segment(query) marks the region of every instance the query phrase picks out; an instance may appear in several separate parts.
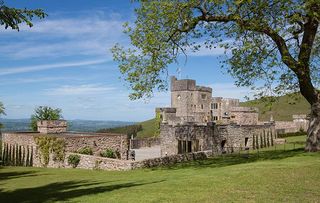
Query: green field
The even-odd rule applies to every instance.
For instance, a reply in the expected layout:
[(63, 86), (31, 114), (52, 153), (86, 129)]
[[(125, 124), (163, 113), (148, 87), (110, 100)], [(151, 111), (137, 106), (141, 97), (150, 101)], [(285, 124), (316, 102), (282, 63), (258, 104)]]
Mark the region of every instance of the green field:
[(309, 114), (310, 112), (310, 104), (300, 95), (293, 98), (288, 95), (284, 96), (282, 96), (277, 98), (277, 99), (272, 105), (268, 105), (268, 102), (260, 100), (254, 100), (246, 102), (241, 103), (240, 105), (242, 106), (253, 107), (257, 107), (259, 110), (259, 119), (263, 121), (266, 121), (270, 119), (270, 115), (273, 115), (274, 120), (282, 121), (291, 120), (292, 120), (292, 115), (297, 114)]
[(122, 172), (115, 172), (73, 169), (50, 169), (11, 167), (4, 167), (0, 169), (0, 202), (45, 202), (58, 201), (81, 202), (320, 202), (320, 153), (305, 153), (302, 149), (288, 150), (291, 143), (304, 141), (304, 136), (293, 138), (288, 138), (289, 142), (285, 152), (283, 146), (279, 146), (276, 151), (261, 151), (257, 157), (257, 153), (251, 154), (248, 159), (242, 155), (226, 156), (200, 161), (188, 162), (169, 167), (146, 169)]
[(142, 131), (138, 132), (137, 137), (140, 138), (149, 137), (153, 137), (155, 133), (156, 125), (156, 119), (151, 119), (140, 123), (138, 123), (142, 125)]

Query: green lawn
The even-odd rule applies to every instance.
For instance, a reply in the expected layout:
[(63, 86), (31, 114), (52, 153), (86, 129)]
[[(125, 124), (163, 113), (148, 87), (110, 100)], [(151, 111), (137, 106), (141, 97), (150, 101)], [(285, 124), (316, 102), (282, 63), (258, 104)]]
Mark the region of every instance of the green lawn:
[[(231, 155), (200, 161), (188, 162), (169, 167), (120, 172), (97, 171), (74, 169), (50, 169), (11, 167), (4, 167), (0, 169), (0, 202), (42, 202), (59, 201), (82, 202), (320, 202), (320, 153), (305, 153), (302, 149), (288, 150), (284, 151), (279, 148), (275, 151), (262, 151), (257, 154), (250, 154), (248, 159), (242, 155)], [(296, 138), (290, 138), (288, 142), (300, 141), (304, 136)]]

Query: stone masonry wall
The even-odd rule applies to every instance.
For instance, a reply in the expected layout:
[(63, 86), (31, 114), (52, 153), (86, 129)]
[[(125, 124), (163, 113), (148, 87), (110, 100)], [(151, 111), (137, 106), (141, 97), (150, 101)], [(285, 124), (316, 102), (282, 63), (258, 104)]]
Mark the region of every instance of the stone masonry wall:
[(27, 133), (2, 133), (2, 142), (4, 142), (10, 144), (17, 145), (32, 146), (36, 147), (36, 144), (34, 140), (33, 135), (35, 133), (29, 133), (25, 132)]
[(52, 168), (72, 168), (72, 166), (68, 163), (68, 159), (69, 155), (80, 155), (80, 161), (76, 168), (84, 169), (115, 170), (130, 170), (142, 168), (147, 168), (154, 167), (171, 165), (182, 162), (187, 161), (198, 160), (202, 160), (207, 158), (212, 155), (212, 151), (205, 151), (201, 152), (197, 152), (184, 154), (174, 155), (144, 160), (140, 161), (120, 160), (94, 156), (72, 153), (66, 153), (65, 160), (62, 162), (55, 162), (51, 158), (47, 167)]
[(79, 149), (86, 147), (90, 147), (92, 148), (95, 155), (99, 155), (101, 150), (102, 152), (108, 148), (121, 153), (121, 159), (127, 159), (128, 142), (127, 135), (117, 134), (100, 134), (92, 135), (88, 136), (86, 133), (82, 134), (77, 133), (76, 136), (65, 136), (66, 146), (66, 151), (69, 152), (75, 152)]
[(254, 125), (250, 126), (250, 125), (245, 126), (235, 125), (217, 125), (215, 133), (215, 143), (216, 145), (212, 148), (219, 150), (223, 150), (221, 144), (225, 139), (225, 144), (224, 148), (225, 151), (230, 152), (238, 151), (245, 148), (252, 148), (257, 145), (261, 148), (261, 146), (265, 147), (269, 145), (270, 147), (273, 143), (273, 139), (277, 138), (275, 130), (274, 125), (270, 124), (265, 125)]
[(214, 131), (214, 127), (212, 126), (197, 125), (193, 124), (185, 125), (180, 125), (174, 126), (162, 124), (161, 127), (160, 131), (161, 149), (161, 154), (162, 156), (169, 155), (174, 155), (178, 154), (178, 140), (195, 141), (197, 141), (199, 145), (198, 151), (212, 150), (212, 140)]

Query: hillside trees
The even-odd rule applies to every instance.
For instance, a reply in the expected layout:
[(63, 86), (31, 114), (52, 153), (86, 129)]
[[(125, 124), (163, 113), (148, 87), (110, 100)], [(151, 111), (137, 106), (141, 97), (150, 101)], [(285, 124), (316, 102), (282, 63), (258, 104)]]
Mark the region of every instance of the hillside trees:
[(41, 19), (46, 17), (48, 15), (41, 9), (36, 9), (32, 10), (28, 9), (22, 9), (14, 8), (6, 6), (4, 1), (0, 0), (0, 24), (6, 28), (4, 29), (10, 28), (14, 30), (18, 30), (19, 32), (19, 26), (21, 23), (25, 23), (30, 27), (34, 26), (33, 25), (32, 21), (34, 17), (37, 17)]
[[(2, 102), (0, 102), (0, 117), (2, 115), (6, 115), (5, 110), (5, 108)], [(3, 128), (3, 124), (1, 122), (0, 125), (0, 129)]]
[(31, 121), (30, 126), (33, 131), (37, 131), (37, 121), (44, 120), (58, 120), (63, 118), (61, 109), (58, 108), (56, 109), (46, 106), (40, 106), (35, 109), (35, 113), (31, 116)]
[(224, 1), (216, 0), (183, 0), (165, 1), (137, 1), (140, 5), (135, 11), (137, 16), (134, 26), (125, 25), (125, 32), (129, 35), (133, 48), (126, 49), (117, 43), (112, 49), (114, 60), (118, 62), (120, 71), (132, 90), (129, 98), (134, 99), (150, 97), (155, 89), (166, 90), (166, 75), (168, 65), (177, 62), (181, 54), (185, 54), (188, 50), (198, 51), (202, 48), (212, 49), (217, 46), (224, 47), (227, 53), (223, 65), (236, 80), (236, 85), (256, 87), (258, 96), (270, 95), (270, 91), (279, 95), (298, 91), (304, 96), (311, 106), (311, 116), (306, 147), (306, 151), (320, 151), (320, 93), (318, 89), (320, 80), (320, 35), (319, 31), (320, 11), (320, 0), (314, 0), (299, 1), (293, 0), (228, 0)]

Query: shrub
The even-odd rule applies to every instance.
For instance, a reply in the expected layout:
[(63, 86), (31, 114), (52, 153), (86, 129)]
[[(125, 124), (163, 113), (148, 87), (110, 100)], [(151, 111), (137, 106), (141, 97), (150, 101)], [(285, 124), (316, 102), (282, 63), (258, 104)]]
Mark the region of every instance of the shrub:
[(278, 134), (278, 138), (283, 138), (295, 136), (300, 136), (308, 134), (302, 130), (302, 132), (300, 129), (300, 131), (293, 133)]
[(116, 158), (116, 153), (111, 149), (107, 149), (104, 151), (100, 152), (100, 155), (103, 157), (112, 158)]
[(78, 152), (76, 153), (88, 155), (93, 155), (93, 152), (92, 148), (87, 146), (88, 147), (84, 147), (76, 151)]
[(78, 165), (80, 161), (80, 155), (74, 155), (72, 154), (68, 156), (68, 163), (70, 166), (71, 164), (73, 168), (76, 168)]

